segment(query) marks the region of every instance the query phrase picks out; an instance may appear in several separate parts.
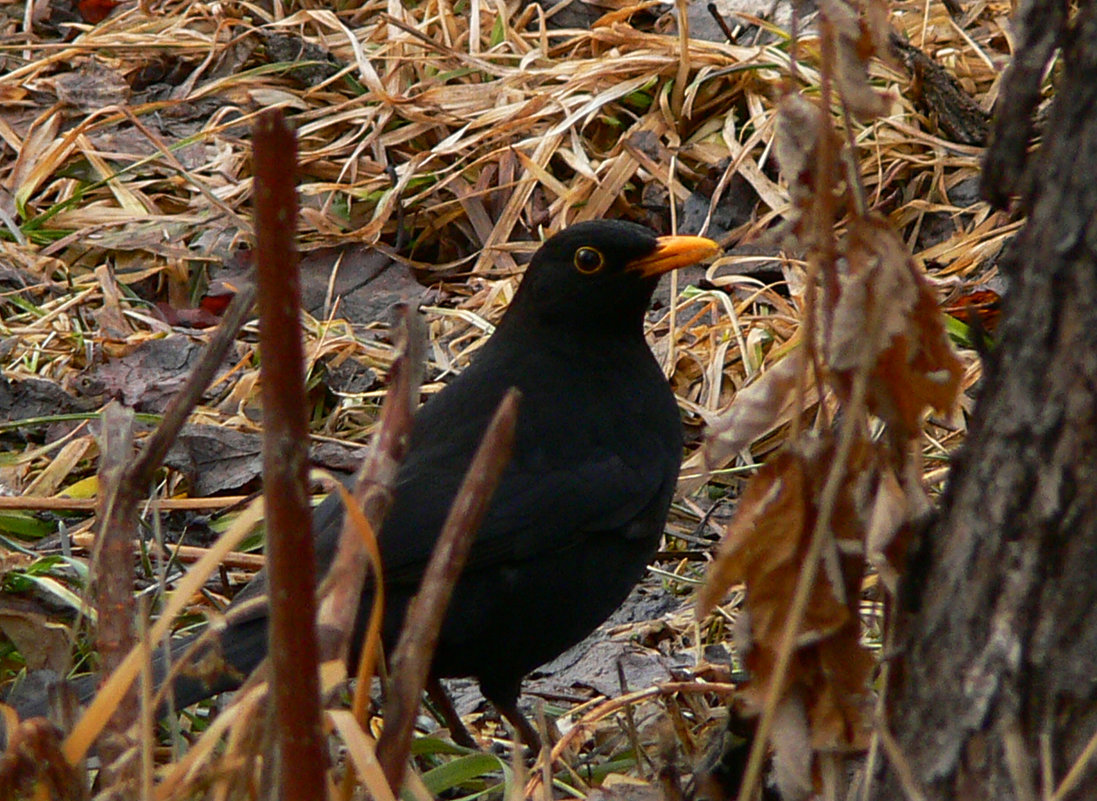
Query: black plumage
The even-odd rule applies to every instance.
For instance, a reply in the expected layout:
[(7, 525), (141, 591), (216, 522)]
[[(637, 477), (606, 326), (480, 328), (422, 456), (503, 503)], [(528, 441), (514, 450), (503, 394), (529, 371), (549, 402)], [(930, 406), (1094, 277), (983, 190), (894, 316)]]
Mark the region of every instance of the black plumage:
[[(537, 251), (506, 314), (473, 362), (417, 414), (405, 462), (399, 469), (393, 505), (379, 535), (386, 590), (383, 640), (391, 650), (454, 496), (490, 418), (509, 387), (522, 390), (514, 452), (474, 543), (445, 618), (432, 668), (432, 677), (474, 676), (485, 694), (530, 740), (532, 732), (515, 708), (523, 676), (585, 637), (615, 610), (640, 578), (661, 537), (680, 465), (682, 438), (676, 400), (644, 338), (644, 316), (661, 273), (714, 255), (716, 244), (699, 237), (658, 237), (642, 226), (624, 222), (596, 221), (576, 224), (551, 238)], [(176, 700), (181, 706), (233, 685), (260, 662), (266, 650), (266, 619), (261, 610), (234, 622), (219, 636), (225, 662), (235, 670), (207, 684), (187, 677), (176, 683)], [(314, 520), (320, 569), (329, 565), (342, 523), (341, 502), (333, 495), (317, 508)], [(263, 592), (263, 573), (240, 595), (240, 603)]]

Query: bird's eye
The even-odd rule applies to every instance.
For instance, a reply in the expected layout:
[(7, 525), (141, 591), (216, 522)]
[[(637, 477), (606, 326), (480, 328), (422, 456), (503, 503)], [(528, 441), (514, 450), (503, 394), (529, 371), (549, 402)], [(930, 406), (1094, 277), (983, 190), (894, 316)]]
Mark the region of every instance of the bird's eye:
[(574, 266), (580, 272), (586, 274), (592, 274), (598, 272), (604, 265), (604, 257), (600, 251), (592, 247), (581, 247), (576, 252), (574, 258)]

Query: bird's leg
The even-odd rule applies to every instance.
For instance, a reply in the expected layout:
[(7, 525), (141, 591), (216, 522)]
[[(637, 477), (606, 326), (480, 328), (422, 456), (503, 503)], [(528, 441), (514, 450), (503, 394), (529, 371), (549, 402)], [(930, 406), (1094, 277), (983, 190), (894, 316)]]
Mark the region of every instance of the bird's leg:
[(474, 749), (480, 748), (459, 716), (448, 694), (438, 678), (430, 677), (426, 686), (427, 695), (438, 710), (450, 731), (453, 740), (457, 745)]
[(516, 702), (510, 702), (505, 704), (492, 701), (502, 715), (513, 727), (521, 740), (535, 755), (541, 750), (542, 742), (540, 735), (518, 708)]

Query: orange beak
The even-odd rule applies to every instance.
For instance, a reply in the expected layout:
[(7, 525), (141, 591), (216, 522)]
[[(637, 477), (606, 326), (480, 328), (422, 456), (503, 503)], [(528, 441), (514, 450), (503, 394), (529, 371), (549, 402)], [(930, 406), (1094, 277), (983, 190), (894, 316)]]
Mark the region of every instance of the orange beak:
[(627, 264), (626, 270), (638, 272), (645, 277), (655, 276), (708, 259), (719, 253), (721, 249), (715, 241), (704, 237), (677, 235), (658, 237), (656, 249), (650, 254)]

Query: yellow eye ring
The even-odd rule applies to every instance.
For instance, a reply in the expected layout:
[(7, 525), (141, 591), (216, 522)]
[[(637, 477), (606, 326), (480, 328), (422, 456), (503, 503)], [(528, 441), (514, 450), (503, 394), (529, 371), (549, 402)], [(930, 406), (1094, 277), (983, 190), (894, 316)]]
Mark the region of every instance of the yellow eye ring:
[(597, 272), (603, 268), (604, 264), (604, 256), (600, 251), (593, 247), (585, 246), (579, 248), (575, 253), (573, 262), (576, 269), (581, 273), (590, 275)]

